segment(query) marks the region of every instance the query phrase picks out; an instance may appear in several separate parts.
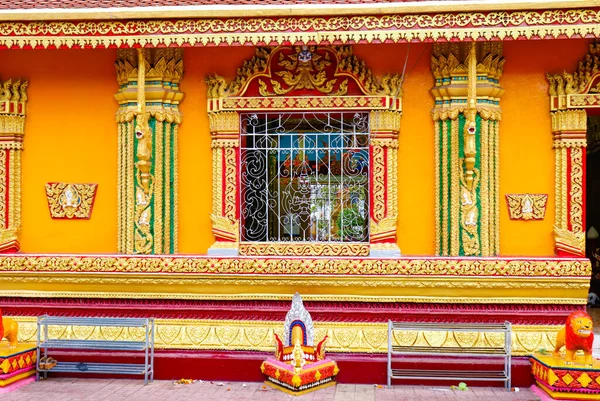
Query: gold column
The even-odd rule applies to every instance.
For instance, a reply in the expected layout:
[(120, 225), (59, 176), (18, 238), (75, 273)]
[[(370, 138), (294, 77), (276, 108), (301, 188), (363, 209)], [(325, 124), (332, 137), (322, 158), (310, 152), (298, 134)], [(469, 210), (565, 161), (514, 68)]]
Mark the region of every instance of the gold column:
[(587, 115), (585, 110), (565, 110), (551, 113), (555, 155), (555, 194), (556, 200), (555, 225), (554, 230), (556, 251), (558, 255), (571, 256), (585, 256), (585, 223), (583, 219), (585, 207), (584, 186), (584, 163), (586, 147), (587, 125)]
[(119, 241), (119, 252), (131, 254), (171, 254), (177, 252), (177, 135), (181, 117), (179, 107), (184, 95), (178, 88), (183, 75), (183, 51), (179, 48), (158, 49), (119, 50), (116, 65), (119, 90), (115, 97), (119, 103), (117, 118), (119, 125)]
[(213, 165), (213, 201), (211, 218), (213, 223), (212, 228), (216, 241), (207, 253), (215, 255), (234, 255), (238, 254), (239, 236), (239, 222), (237, 214), (238, 179), (237, 175), (238, 169), (239, 136), (240, 128), (239, 113), (232, 111), (209, 112), (210, 127), (212, 139)]
[(400, 110), (378, 110), (370, 112), (370, 128), (372, 169), (371, 173), (372, 191), (372, 200), (370, 226), (370, 256), (399, 256), (400, 252), (396, 237), (398, 206), (397, 160), (398, 136), (400, 128), (401, 114)]
[(23, 141), (24, 137), (28, 81), (14, 80), (9, 79), (0, 83), (0, 212), (0, 252), (17, 252), (20, 248), (21, 218), (21, 153), (23, 149)]

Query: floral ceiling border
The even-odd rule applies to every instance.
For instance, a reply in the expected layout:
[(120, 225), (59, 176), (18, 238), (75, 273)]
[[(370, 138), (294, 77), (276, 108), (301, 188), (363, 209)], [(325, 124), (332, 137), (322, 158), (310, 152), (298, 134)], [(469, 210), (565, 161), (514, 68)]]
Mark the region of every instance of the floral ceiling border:
[(471, 40), (594, 37), (600, 36), (600, 8), (559, 10), (415, 14), (320, 17), (240, 18), (218, 19), (191, 19), (69, 22), (65, 21), (43, 22), (0, 22), (0, 48), (98, 48), (152, 46), (263, 45), (270, 45), (315, 43), (324, 44), (398, 42), (450, 41)]

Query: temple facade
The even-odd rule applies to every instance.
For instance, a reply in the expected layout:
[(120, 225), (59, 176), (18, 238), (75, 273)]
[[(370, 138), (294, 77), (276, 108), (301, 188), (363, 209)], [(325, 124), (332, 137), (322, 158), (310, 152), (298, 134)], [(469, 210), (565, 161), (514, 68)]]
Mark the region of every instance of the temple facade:
[[(47, 0), (14, 6), (0, 0), (0, 219), (0, 309), (20, 324), (20, 341), (35, 341), (38, 315), (156, 317), (156, 378), (190, 377), (213, 380), (261, 380), (260, 364), (275, 348), (274, 333), (283, 338), (282, 324), (294, 293), (299, 292), (314, 322), (316, 344), (328, 335), (328, 356), (339, 364), (339, 382), (382, 383), (386, 380), (387, 321), (444, 322), (512, 322), (513, 385), (531, 384), (527, 355), (542, 348), (552, 349), (557, 330), (571, 311), (585, 309), (596, 255), (600, 169), (598, 154), (600, 95), (600, 3), (593, 1), (371, 1), (353, 2), (188, 0), (177, 6), (139, 0), (84, 2)], [(479, 347), (495, 340), (484, 336), (414, 332), (392, 340), (396, 343)], [(56, 333), (57, 337), (131, 339), (133, 332), (71, 329)]]

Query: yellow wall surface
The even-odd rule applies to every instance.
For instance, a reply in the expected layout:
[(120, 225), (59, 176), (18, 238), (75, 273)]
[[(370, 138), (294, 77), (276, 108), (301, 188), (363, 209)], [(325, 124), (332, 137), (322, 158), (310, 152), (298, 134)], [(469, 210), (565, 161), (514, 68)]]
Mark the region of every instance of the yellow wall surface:
[(403, 85), (403, 110), (399, 137), (398, 160), (398, 244), (403, 255), (433, 255), (435, 251), (434, 138), (434, 125), (430, 113), (435, 102), (429, 92), (434, 83), (429, 67), (432, 45), (428, 44), (385, 44), (368, 46), (364, 45), (355, 46), (355, 54), (365, 61), (375, 74), (380, 77), (388, 73), (401, 73), (405, 69), (406, 73)]
[[(24, 77), (29, 80), (27, 112), (22, 167), (23, 172), (22, 233), (21, 244), (23, 252), (98, 253), (117, 252), (117, 135), (115, 119), (116, 103), (113, 96), (117, 89), (115, 70), (113, 66), (116, 55), (115, 50), (1, 50), (3, 61), (0, 65), (0, 79)], [(91, 220), (54, 220), (50, 218), (45, 192), (46, 182), (97, 183), (98, 188)]]
[(186, 97), (181, 106), (183, 120), (179, 132), (179, 252), (190, 254), (205, 254), (214, 241), (214, 237), (212, 233), (210, 215), (212, 211), (212, 161), (210, 129), (207, 112), (205, 76), (216, 73), (230, 80), (234, 78), (238, 67), (247, 59), (254, 55), (254, 49), (247, 47), (194, 48), (186, 49), (184, 55), (184, 78), (180, 86)]
[[(549, 111), (549, 99), (546, 72), (557, 73), (564, 71), (574, 71), (578, 63), (586, 54), (589, 41), (585, 40), (551, 41), (511, 41), (504, 44), (505, 67), (500, 82), (505, 91), (500, 103), (502, 110), (502, 120), (500, 124), (500, 174), (501, 210), (500, 233), (501, 256), (548, 256), (554, 254), (553, 230), (555, 197), (554, 192), (554, 151), (552, 147), (551, 121)], [(522, 221), (509, 219), (505, 196), (512, 193), (540, 193), (549, 195), (545, 220), (539, 221)]]
[[(114, 67), (116, 52), (112, 50), (38, 50), (34, 51), (2, 51), (7, 62), (0, 65), (0, 79), (27, 77), (30, 81), (28, 111), (23, 159), (23, 226), (22, 249), (26, 252), (116, 252), (117, 232), (117, 132), (115, 120), (117, 105), (113, 97), (117, 89)], [(501, 101), (503, 117), (500, 127), (501, 255), (553, 255), (554, 163), (545, 72), (572, 70), (586, 51), (588, 40), (565, 41), (522, 41), (505, 43), (504, 54), (507, 60), (501, 84), (506, 91)], [(379, 76), (389, 73), (401, 73), (406, 64), (406, 76), (403, 86), (403, 110), (398, 155), (398, 243), (404, 255), (431, 255), (435, 252), (434, 187), (434, 127), (430, 114), (434, 102), (428, 90), (434, 85), (430, 70), (431, 44), (355, 45), (355, 52)], [(187, 254), (204, 254), (214, 241), (211, 231), (212, 164), (204, 78), (213, 72), (232, 80), (239, 65), (254, 54), (254, 49), (248, 47), (186, 48), (184, 57), (185, 75), (180, 87), (186, 96), (181, 106), (184, 117), (179, 132), (179, 252)], [(91, 221), (50, 220), (43, 184), (53, 181), (99, 183), (99, 189)], [(509, 220), (504, 193), (549, 193), (547, 216), (543, 221), (526, 222)]]

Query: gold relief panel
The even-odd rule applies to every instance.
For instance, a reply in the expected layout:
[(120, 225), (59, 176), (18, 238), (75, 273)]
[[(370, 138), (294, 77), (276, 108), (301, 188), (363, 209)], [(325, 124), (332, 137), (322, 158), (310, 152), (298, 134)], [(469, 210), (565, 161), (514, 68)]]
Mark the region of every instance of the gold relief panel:
[(82, 184), (60, 183), (47, 183), (45, 187), (48, 204), (52, 219), (90, 219), (97, 189), (97, 184)]
[(545, 216), (548, 194), (506, 194), (506, 198), (509, 215), (511, 220), (543, 220)]
[[(204, 349), (270, 351), (274, 349), (273, 340), (274, 334), (283, 337), (283, 328), (280, 322), (256, 321), (240, 321), (155, 319), (156, 328), (155, 343), (158, 349)], [(349, 323), (315, 322), (315, 342), (321, 341), (325, 336), (329, 337), (327, 346), (328, 352), (357, 353), (387, 353), (387, 323)], [(496, 347), (504, 342), (502, 335), (483, 333), (396, 331), (392, 339), (393, 345), (429, 346), (433, 344), (443, 347), (477, 348)], [(113, 328), (69, 326), (65, 327), (49, 327), (50, 338), (65, 339), (127, 341), (139, 341), (146, 334), (137, 328)], [(512, 356), (526, 355), (541, 348), (552, 349), (559, 327), (555, 326), (527, 326), (513, 325), (512, 330)], [(37, 334), (36, 318), (32, 317), (12, 317), (19, 325), (19, 342), (35, 342)]]
[(369, 244), (347, 243), (334, 244), (320, 243), (239, 243), (239, 255), (250, 256), (368, 256), (370, 248)]

